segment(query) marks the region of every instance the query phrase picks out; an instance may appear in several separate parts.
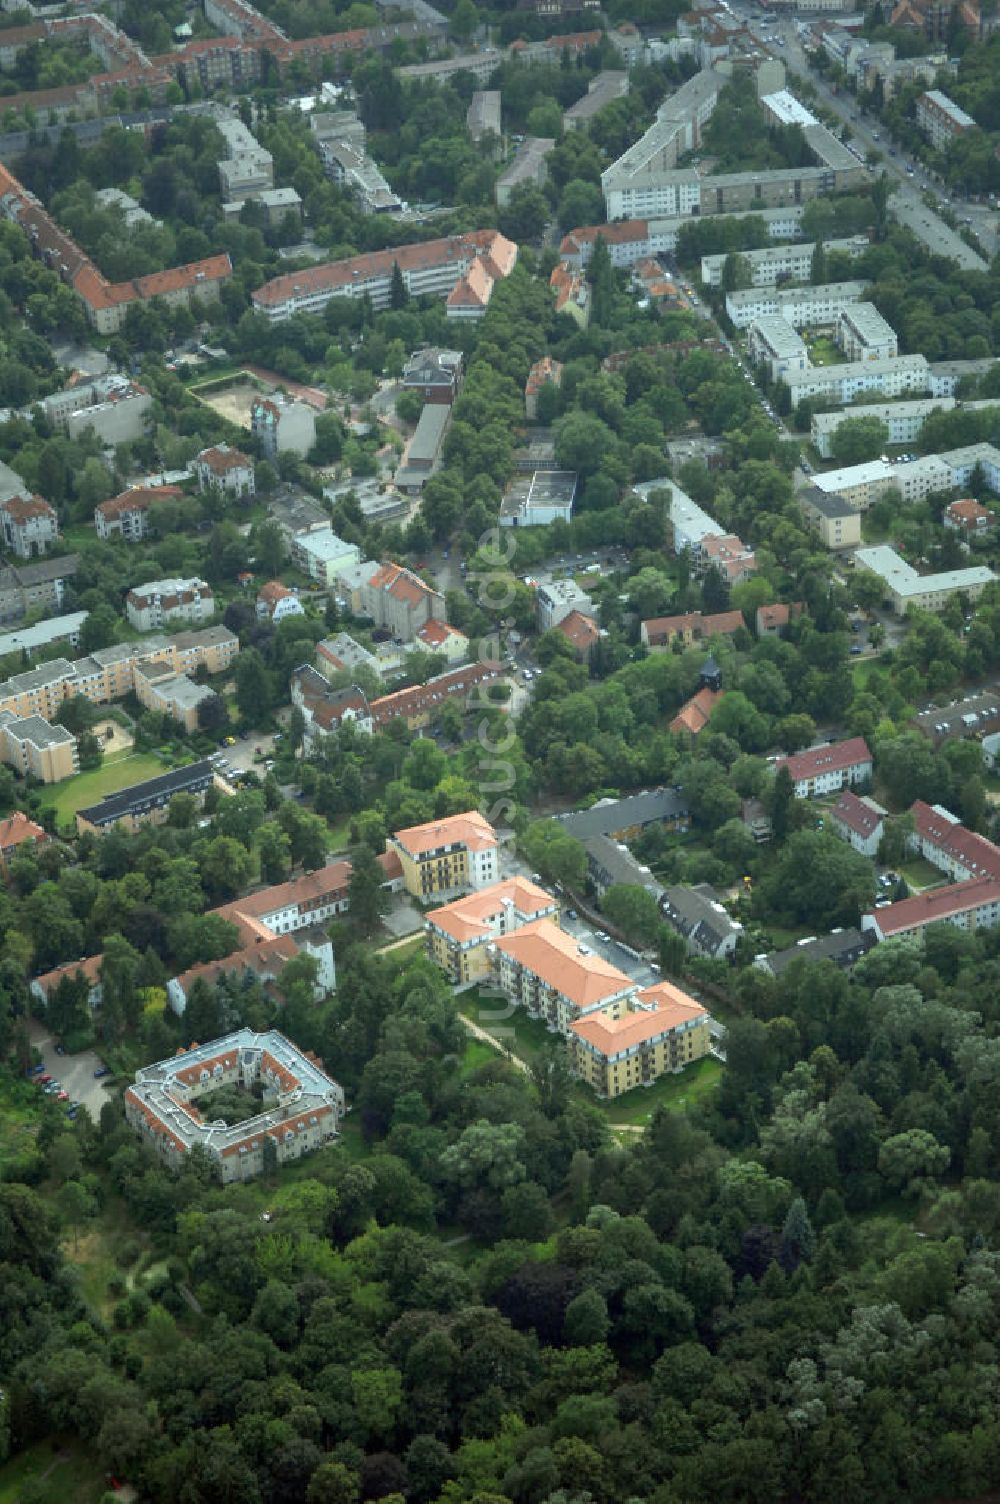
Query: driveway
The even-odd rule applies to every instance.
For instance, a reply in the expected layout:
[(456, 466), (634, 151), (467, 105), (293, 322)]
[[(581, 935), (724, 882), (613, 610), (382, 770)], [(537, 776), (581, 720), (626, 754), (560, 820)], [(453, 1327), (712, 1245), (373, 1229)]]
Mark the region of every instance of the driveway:
[(46, 1025), (35, 1018), (28, 1021), (29, 1036), (33, 1046), (40, 1051), (47, 1072), (57, 1079), (69, 1094), (70, 1099), (78, 1101), (86, 1107), (96, 1122), (103, 1104), (112, 1098), (115, 1088), (108, 1089), (106, 1083), (110, 1078), (96, 1080), (93, 1073), (105, 1063), (95, 1050), (87, 1050), (77, 1054), (60, 1056), (55, 1053), (53, 1038)]
[(254, 752), (260, 750), (267, 758), (272, 755), (274, 744), (274, 735), (270, 733), (252, 733), (238, 740), (232, 748), (224, 746), (219, 749), (229, 764), (238, 771), (254, 770), (263, 775), (262, 764), (254, 761)]

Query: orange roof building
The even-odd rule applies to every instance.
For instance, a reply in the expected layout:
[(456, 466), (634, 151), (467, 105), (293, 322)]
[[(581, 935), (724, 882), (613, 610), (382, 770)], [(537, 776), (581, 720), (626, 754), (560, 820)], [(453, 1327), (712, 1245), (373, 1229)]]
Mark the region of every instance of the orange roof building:
[(677, 715), (670, 723), (669, 730), (675, 734), (686, 733), (696, 738), (707, 726), (715, 708), (721, 699), (724, 692), (704, 687), (683, 705)]
[(517, 875), (431, 911), (425, 919), (428, 953), (456, 986), (485, 979), (489, 975), (491, 961), (489, 947), (491, 941), (510, 934), (524, 925), (543, 918), (557, 920), (559, 905), (553, 895), (524, 878)]
[(594, 620), (578, 610), (573, 610), (557, 624), (554, 630), (563, 635), (571, 645), (578, 660), (584, 662), (588, 660), (593, 649), (600, 637), (600, 632)]
[(403, 886), (408, 893), (424, 900), (483, 889), (496, 882), (499, 876), (499, 842), (493, 827), (477, 810), (465, 812), (398, 831), (388, 839), (386, 850), (397, 854), (403, 870)]
[(701, 1004), (670, 982), (664, 982), (643, 990), (617, 1006), (574, 1020), (569, 1029), (569, 1053), (576, 1072), (601, 1097), (614, 1098), (637, 1087), (649, 1085), (667, 1071), (676, 1072), (708, 1054), (711, 1046), (709, 1015)]
[(0, 872), (6, 877), (9, 863), (28, 842), (40, 847), (49, 841), (48, 833), (21, 810), (15, 810), (11, 815), (0, 821)]
[(679, 638), (685, 647), (713, 636), (730, 636), (746, 626), (741, 611), (733, 610), (705, 615), (698, 611), (673, 616), (646, 619), (641, 624), (640, 641), (651, 650), (669, 647)]
[(491, 958), (493, 974), (503, 992), (513, 1001), (524, 1006), (530, 1017), (541, 1019), (552, 1031), (567, 1037), (572, 1021), (629, 997), (637, 988), (624, 972), (563, 931), (548, 918), (522, 925), (515, 933), (494, 941)]

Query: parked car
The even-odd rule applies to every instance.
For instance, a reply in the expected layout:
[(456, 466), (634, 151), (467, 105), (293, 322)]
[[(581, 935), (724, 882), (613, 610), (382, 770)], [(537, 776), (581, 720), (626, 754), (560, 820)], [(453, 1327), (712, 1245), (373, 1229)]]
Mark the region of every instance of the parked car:
[(110, 1074), (110, 1069), (104, 1065), (93, 1071), (94, 1079), (100, 1079)]
[(60, 1090), (56, 1095), (56, 1100), (63, 1102), (67, 1102), (70, 1100), (68, 1091)]
[(50, 1083), (52, 1079), (51, 1074), (44, 1071), (44, 1066), (42, 1069), (42, 1073), (37, 1076), (38, 1083), (44, 1086)]
[(54, 1047), (56, 1054), (60, 1056), (64, 1056), (66, 1052), (65, 1047), (61, 1044), (57, 1043)]

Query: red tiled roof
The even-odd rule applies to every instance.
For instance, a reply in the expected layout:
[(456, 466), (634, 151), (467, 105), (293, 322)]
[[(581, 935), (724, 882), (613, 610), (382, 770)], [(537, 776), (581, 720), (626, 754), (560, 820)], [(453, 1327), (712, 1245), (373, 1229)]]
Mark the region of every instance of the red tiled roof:
[(45, 830), (33, 821), (22, 810), (15, 810), (10, 816), (0, 822), (0, 852), (6, 852), (14, 849), (26, 841), (33, 840), (40, 844), (47, 842), (49, 838)]
[(74, 976), (81, 971), (93, 988), (100, 980), (100, 975), (103, 962), (103, 952), (79, 961), (66, 963), (33, 979), (47, 995), (66, 976)]
[(371, 710), (374, 726), (380, 727), (399, 717), (412, 717), (431, 712), (451, 696), (469, 693), (476, 685), (498, 678), (501, 664), (493, 662), (460, 667), (429, 681), (424, 685), (414, 686), (379, 698), (371, 702)]
[(841, 793), (837, 803), (831, 812), (831, 819), (836, 823), (845, 827), (855, 834), (867, 838), (875, 833), (882, 821), (883, 816), (867, 802), (848, 789)]
[(991, 877), (975, 877), (941, 888), (929, 889), (919, 894), (892, 904), (887, 908), (871, 910), (865, 917), (873, 918), (882, 934), (887, 936), (949, 919), (964, 912), (989, 904), (1000, 903), (1000, 881)]
[(915, 801), (909, 812), (913, 820), (914, 835), (936, 848), (953, 861), (960, 864), (974, 876), (985, 875), (1000, 879), (1000, 848), (983, 836), (968, 829), (956, 820), (950, 819), (938, 810), (922, 801)]
[(686, 732), (694, 736), (699, 735), (706, 727), (716, 706), (723, 696), (723, 692), (704, 687), (687, 701), (670, 724), (669, 728), (672, 733)]
[(774, 768), (786, 767), (794, 783), (833, 771), (845, 771), (849, 768), (871, 762), (872, 755), (864, 739), (859, 736), (841, 742), (811, 749), (776, 761)]
[(587, 652), (600, 637), (599, 630), (593, 620), (578, 610), (573, 610), (557, 625), (556, 630), (563, 634), (578, 652)]
[(1, 503), (0, 507), (15, 523), (22, 523), (36, 517), (46, 517), (56, 520), (57, 514), (49, 503), (36, 495), (29, 498), (21, 496), (14, 496)]
[(649, 238), (648, 221), (644, 219), (634, 219), (605, 224), (573, 228), (563, 239), (560, 245), (560, 252), (564, 255), (572, 254), (587, 244), (592, 244), (599, 237), (603, 238), (608, 246), (616, 244), (628, 244)]
[(694, 1020), (707, 1017), (707, 1010), (694, 999), (668, 982), (662, 982), (637, 994), (636, 1001), (649, 1006), (626, 1011), (619, 1020), (599, 1011), (569, 1024), (573, 1034), (589, 1043), (606, 1059), (645, 1041), (655, 1038)]
[(181, 488), (172, 485), (145, 488), (134, 487), (97, 505), (94, 510), (106, 520), (111, 520), (125, 513), (145, 510), (160, 502), (174, 500), (185, 495)]
[(278, 581), (273, 580), (263, 584), (258, 593), (258, 600), (263, 602), (273, 609), (279, 601), (290, 598), (296, 598), (294, 592)]
[(197, 458), (198, 462), (203, 464), (216, 473), (223, 474), (230, 470), (237, 468), (251, 468), (253, 463), (247, 455), (238, 450), (226, 447), (212, 446), (200, 452)]

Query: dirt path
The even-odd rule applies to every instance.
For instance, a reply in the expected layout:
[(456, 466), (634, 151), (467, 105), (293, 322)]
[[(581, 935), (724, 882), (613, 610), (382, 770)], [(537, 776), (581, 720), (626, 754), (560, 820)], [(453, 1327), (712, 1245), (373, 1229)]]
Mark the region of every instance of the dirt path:
[(466, 1029), (473, 1037), (492, 1048), (510, 1063), (526, 1074), (530, 1074), (530, 1069), (526, 1063), (506, 1048), (503, 1044), (487, 1031), (460, 1012), (458, 1016)]

